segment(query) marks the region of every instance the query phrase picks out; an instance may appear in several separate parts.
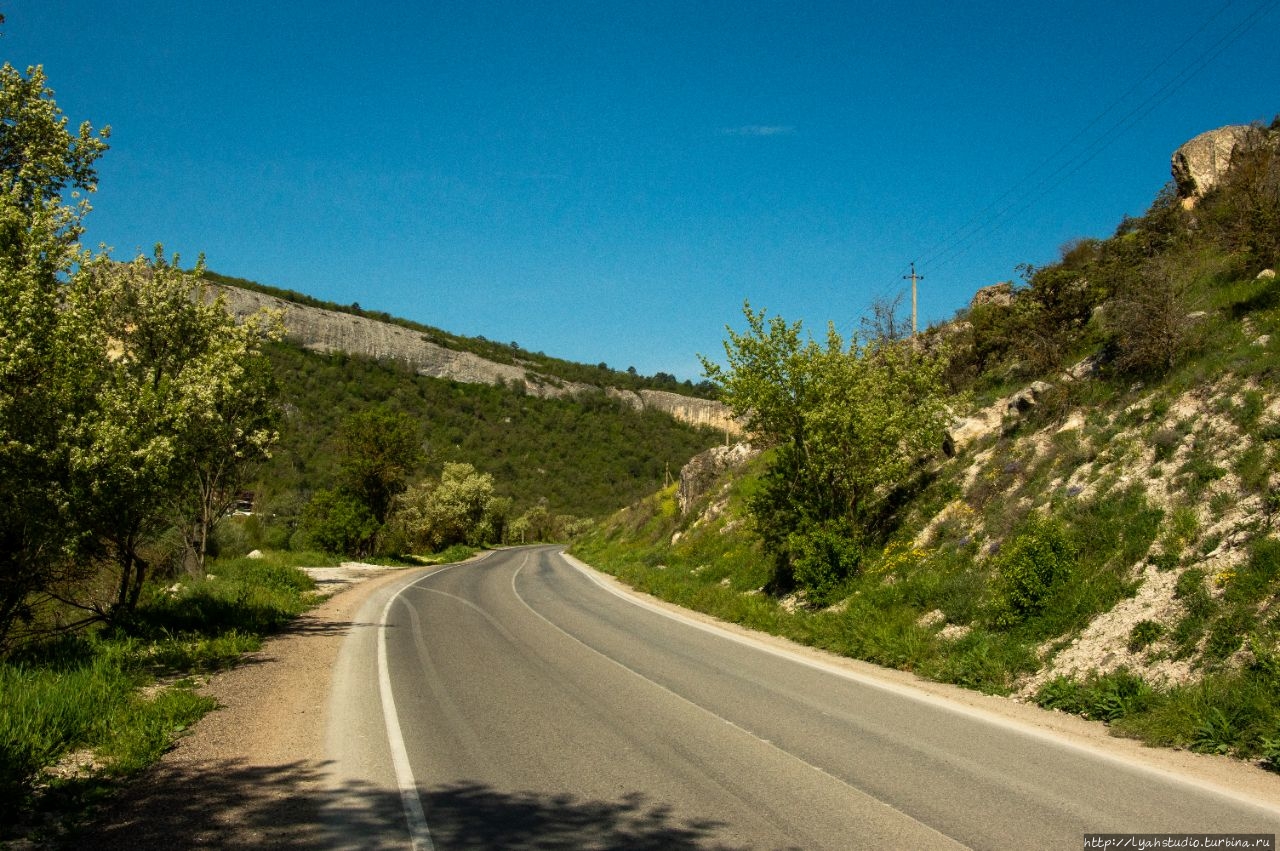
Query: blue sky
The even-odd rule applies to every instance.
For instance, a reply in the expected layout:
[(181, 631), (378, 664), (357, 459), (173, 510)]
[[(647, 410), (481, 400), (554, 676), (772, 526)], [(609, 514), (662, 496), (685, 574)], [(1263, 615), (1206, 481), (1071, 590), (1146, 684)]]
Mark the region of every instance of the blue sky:
[(698, 353), (720, 356), (725, 323), (740, 327), (743, 299), (821, 332), (829, 320), (848, 333), (874, 298), (901, 291), (909, 261), (919, 261), (922, 321), (949, 319), (979, 287), (1014, 277), (1017, 263), (1047, 264), (1070, 238), (1109, 235), (1123, 216), (1142, 214), (1169, 176), (1169, 155), (1184, 140), (1220, 125), (1270, 119), (1280, 111), (1280, 0), (1037, 3), (1017, 2), (519, 2), (504, 0), (328, 2), (0, 0), (6, 19), (0, 55), (17, 66), (43, 64), (60, 105), (72, 120), (112, 125), (111, 150), (102, 161), (88, 238), (126, 257), (160, 242), (192, 261), (202, 251), (214, 270), (580, 361), (699, 379)]

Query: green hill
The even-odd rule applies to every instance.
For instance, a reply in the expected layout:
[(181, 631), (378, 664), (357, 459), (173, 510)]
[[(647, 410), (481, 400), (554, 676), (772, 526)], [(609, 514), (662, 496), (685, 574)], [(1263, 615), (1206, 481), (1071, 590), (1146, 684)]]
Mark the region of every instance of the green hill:
[(294, 528), (301, 508), (315, 491), (333, 486), (337, 471), (335, 437), (345, 415), (375, 405), (410, 415), (421, 427), (427, 461), (409, 478), (438, 476), (445, 462), (467, 462), (494, 476), (496, 493), (511, 498), (515, 515), (541, 503), (553, 514), (583, 518), (602, 517), (659, 486), (692, 456), (721, 440), (715, 431), (688, 426), (656, 410), (637, 411), (601, 393), (584, 393), (562, 398), (538, 398), (498, 385), (460, 383), (417, 375), (402, 366), (339, 354), (316, 354), (285, 343), (273, 345), (270, 353), (285, 415), (280, 445), (249, 487), (257, 495), (257, 511), (270, 522), (251, 543), (283, 545)]
[[(736, 622), (930, 678), (1017, 697), (1112, 723), (1113, 730), (1155, 743), (1280, 763), (1280, 549), (1274, 520), (1280, 509), (1280, 287), (1272, 270), (1280, 256), (1280, 132), (1250, 131), (1262, 144), (1237, 151), (1216, 186), (1192, 193), (1169, 186), (1141, 218), (1124, 220), (1110, 239), (1073, 242), (1055, 264), (1023, 270), (1023, 282), (982, 290), (970, 308), (925, 335), (925, 349), (945, 358), (947, 392), (956, 420), (902, 480), (883, 486), (876, 496), (886, 508), (872, 524), (809, 504), (791, 504), (789, 517), (833, 517), (822, 538), (778, 538), (773, 472), (788, 450), (784, 443), (723, 469), (707, 459), (685, 471), (681, 492), (668, 488), (629, 507), (574, 547), (580, 556), (645, 590)], [(831, 585), (806, 584), (799, 568), (816, 559), (830, 567)], [(851, 529), (843, 543), (830, 529)]]

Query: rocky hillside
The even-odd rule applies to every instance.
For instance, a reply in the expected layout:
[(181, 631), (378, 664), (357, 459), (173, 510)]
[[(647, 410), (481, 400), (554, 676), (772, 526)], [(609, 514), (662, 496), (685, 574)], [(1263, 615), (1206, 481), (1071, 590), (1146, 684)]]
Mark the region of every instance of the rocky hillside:
[[(282, 312), (288, 339), (305, 349), (318, 352), (342, 352), (375, 360), (399, 362), (421, 375), (474, 384), (503, 384), (540, 398), (556, 398), (602, 390), (600, 386), (566, 381), (537, 372), (527, 363), (498, 363), (467, 351), (448, 348), (426, 334), (400, 325), (382, 322), (357, 315), (298, 304), (273, 296), (233, 286), (214, 285), (232, 312), (241, 317), (265, 308)], [(637, 410), (658, 410), (690, 425), (711, 427), (735, 435), (742, 429), (720, 402), (658, 390), (603, 388), (609, 395), (621, 399)]]
[(769, 469), (771, 451), (716, 448), (692, 460), (675, 486), (617, 515), (609, 526), (576, 545), (580, 556), (655, 594), (732, 620), (856, 657), (1110, 722), (1115, 730), (1150, 742), (1257, 759), (1268, 767), (1280, 766), (1280, 496), (1280, 287), (1272, 268), (1280, 255), (1280, 133), (1274, 125), (1222, 128), (1187, 142), (1173, 155), (1173, 181), (1144, 218), (1124, 221), (1114, 237), (1069, 245), (1060, 263), (1034, 271), (1024, 286), (1005, 283), (978, 292), (971, 307), (927, 337), (949, 353), (958, 415), (933, 458), (924, 460), (882, 538), (864, 538), (858, 567), (821, 600), (782, 580), (754, 530), (752, 499)]

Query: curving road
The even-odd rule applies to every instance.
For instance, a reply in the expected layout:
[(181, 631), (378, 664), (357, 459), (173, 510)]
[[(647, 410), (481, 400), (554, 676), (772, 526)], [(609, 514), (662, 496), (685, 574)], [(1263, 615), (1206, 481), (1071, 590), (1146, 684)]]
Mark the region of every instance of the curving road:
[(331, 785), (361, 828), (347, 839), (353, 847), (484, 848), (1079, 848), (1087, 833), (1278, 833), (1280, 812), (1213, 787), (1190, 782), (907, 687), (882, 682), (676, 615), (618, 592), (551, 546), (499, 551), (479, 560), (417, 574), (369, 599), (339, 658), (330, 708)]

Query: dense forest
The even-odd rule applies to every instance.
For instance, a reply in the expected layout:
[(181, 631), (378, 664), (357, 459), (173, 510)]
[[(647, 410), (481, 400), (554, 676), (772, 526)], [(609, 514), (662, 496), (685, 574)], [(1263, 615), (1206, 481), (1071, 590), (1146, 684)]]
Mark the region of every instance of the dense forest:
[(587, 518), (604, 516), (659, 486), (696, 453), (718, 442), (717, 432), (693, 428), (653, 410), (638, 412), (602, 393), (586, 393), (567, 398), (541, 399), (501, 386), (461, 383), (416, 375), (401, 366), (339, 354), (319, 355), (279, 342), (268, 349), (284, 413), (280, 444), (247, 488), (257, 493), (257, 508), (276, 529), (269, 537), (278, 543), (286, 541), (305, 502), (317, 490), (333, 486), (339, 460), (334, 444), (342, 420), (353, 412), (372, 406), (409, 416), (420, 428), (422, 459), (407, 476), (412, 479), (438, 475), (446, 463), (466, 462), (493, 476), (496, 495), (511, 499), (515, 515), (543, 503), (551, 513)]

